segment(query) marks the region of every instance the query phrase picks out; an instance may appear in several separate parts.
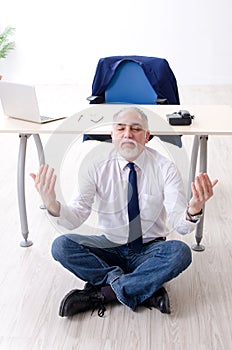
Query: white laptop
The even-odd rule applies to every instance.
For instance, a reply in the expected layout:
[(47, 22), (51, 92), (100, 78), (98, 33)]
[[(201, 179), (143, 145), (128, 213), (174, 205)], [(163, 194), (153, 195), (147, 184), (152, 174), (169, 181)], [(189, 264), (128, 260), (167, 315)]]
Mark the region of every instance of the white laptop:
[(0, 97), (4, 114), (10, 117), (38, 123), (44, 123), (59, 119), (64, 118), (68, 116), (60, 115), (56, 114), (50, 111), (48, 114), (43, 113), (41, 116), (38, 100), (37, 98), (35, 86), (29, 85), (20, 84), (11, 82), (0, 81)]

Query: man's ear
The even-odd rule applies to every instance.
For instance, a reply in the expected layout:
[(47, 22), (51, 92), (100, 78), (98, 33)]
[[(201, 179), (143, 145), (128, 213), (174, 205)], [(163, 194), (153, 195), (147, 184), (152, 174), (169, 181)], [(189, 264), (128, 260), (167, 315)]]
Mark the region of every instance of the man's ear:
[(146, 131), (146, 136), (145, 134), (146, 142), (146, 144), (149, 140), (150, 136), (150, 131)]

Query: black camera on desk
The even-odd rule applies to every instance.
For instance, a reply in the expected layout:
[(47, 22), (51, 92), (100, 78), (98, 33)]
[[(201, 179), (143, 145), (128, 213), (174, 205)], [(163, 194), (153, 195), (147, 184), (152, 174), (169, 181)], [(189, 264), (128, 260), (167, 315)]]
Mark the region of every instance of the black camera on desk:
[(192, 121), (193, 118), (194, 120), (194, 116), (193, 116), (188, 112), (190, 111), (184, 110), (180, 110), (179, 112), (175, 112), (171, 114), (168, 114), (166, 115), (170, 125), (191, 125)]

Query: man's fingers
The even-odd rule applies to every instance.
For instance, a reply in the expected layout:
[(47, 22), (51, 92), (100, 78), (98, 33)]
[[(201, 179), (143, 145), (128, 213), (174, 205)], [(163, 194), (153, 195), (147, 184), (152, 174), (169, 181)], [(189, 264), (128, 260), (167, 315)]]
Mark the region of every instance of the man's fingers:
[(39, 170), (38, 177), (39, 182), (43, 185), (46, 183), (46, 178), (49, 166), (46, 164), (44, 165), (42, 165)]
[(35, 182), (36, 178), (37, 175), (33, 173), (32, 173), (29, 174)]
[(54, 176), (54, 169), (52, 167), (51, 169), (47, 169), (44, 181), (45, 181), (44, 184), (46, 189), (48, 190), (53, 189), (54, 185), (54, 181), (55, 181), (54, 177), (56, 178), (56, 176)]
[(204, 199), (206, 200), (210, 198), (213, 194), (212, 185), (210, 180), (207, 174), (201, 174), (200, 179), (201, 177), (202, 190), (202, 194)]
[(195, 181), (192, 185), (192, 191), (194, 196), (195, 194), (195, 198), (199, 199), (201, 201), (205, 201), (210, 198), (213, 194), (213, 187), (217, 184), (218, 180), (219, 179), (215, 179), (211, 182), (208, 175), (205, 173), (200, 173), (197, 177), (196, 175)]
[(200, 176), (196, 176), (195, 180), (195, 184), (193, 185), (195, 185), (196, 193), (195, 193), (197, 197), (200, 201), (202, 201), (204, 196), (204, 185), (202, 181), (202, 177), (199, 175)]
[(205, 185), (210, 189), (211, 189), (218, 183), (218, 179), (213, 179), (215, 180), (211, 181), (208, 175), (209, 174), (204, 173), (203, 175), (202, 173), (202, 176), (205, 182)]
[(35, 183), (35, 187), (40, 191), (38, 192), (43, 192), (49, 190), (51, 186), (53, 189), (56, 181), (56, 177), (54, 174), (54, 170), (53, 168), (49, 168), (49, 165), (47, 165), (49, 164), (41, 165), (37, 174), (31, 173), (30, 174)]
[(57, 177), (55, 174), (54, 174), (51, 180), (50, 185), (50, 190), (54, 190)]
[(206, 173), (205, 173), (201, 175), (202, 183), (203, 188), (206, 199), (210, 198), (213, 194), (213, 187), (217, 184), (218, 180), (219, 179), (215, 179), (211, 182), (210, 178), (209, 177)]
[(194, 182), (192, 182), (191, 186), (193, 195), (196, 197), (198, 197), (198, 191), (197, 190)]
[(213, 187), (218, 183), (218, 179), (214, 179), (216, 180), (213, 180), (211, 184), (212, 184), (212, 188)]

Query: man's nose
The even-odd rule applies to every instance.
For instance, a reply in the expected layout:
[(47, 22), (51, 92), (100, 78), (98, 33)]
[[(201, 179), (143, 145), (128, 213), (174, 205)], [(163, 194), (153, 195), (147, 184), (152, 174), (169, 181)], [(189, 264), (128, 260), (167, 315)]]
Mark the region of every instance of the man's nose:
[(131, 128), (128, 124), (125, 128), (124, 133), (124, 138), (132, 138), (133, 136), (133, 132), (132, 134)]

